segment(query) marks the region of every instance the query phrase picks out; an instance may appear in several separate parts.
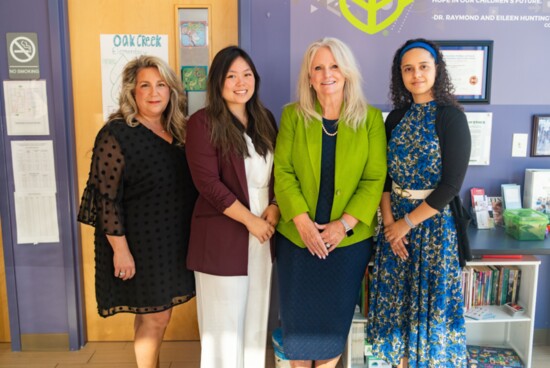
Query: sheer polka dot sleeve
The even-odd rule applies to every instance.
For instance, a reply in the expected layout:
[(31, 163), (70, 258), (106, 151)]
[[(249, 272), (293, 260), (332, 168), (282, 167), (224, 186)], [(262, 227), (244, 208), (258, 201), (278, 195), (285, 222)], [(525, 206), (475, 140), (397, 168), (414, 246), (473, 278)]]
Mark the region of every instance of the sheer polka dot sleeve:
[(104, 127), (98, 134), (94, 145), (91, 168), (87, 184), (84, 191), (78, 216), (78, 221), (94, 226), (99, 230), (109, 235), (125, 235), (123, 216), (123, 209), (121, 204), (122, 196), (122, 178), (124, 167), (124, 157), (119, 143), (108, 127)]

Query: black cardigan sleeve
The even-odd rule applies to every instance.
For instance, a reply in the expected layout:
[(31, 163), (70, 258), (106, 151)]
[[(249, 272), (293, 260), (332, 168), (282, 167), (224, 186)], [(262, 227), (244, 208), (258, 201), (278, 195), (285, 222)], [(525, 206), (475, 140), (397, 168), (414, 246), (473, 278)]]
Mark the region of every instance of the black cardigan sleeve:
[[(390, 138), (393, 130), (401, 120), (405, 114), (408, 108), (402, 108), (404, 109), (399, 109), (391, 111), (387, 117), (385, 122), (385, 126), (387, 143), (389, 143)], [(386, 176), (386, 178), (383, 192), (391, 192), (392, 180), (388, 173)]]
[(451, 201), (454, 196), (458, 194), (464, 180), (470, 158), (471, 146), (471, 138), (466, 116), (463, 112), (456, 108), (451, 106), (438, 107), (436, 118), (436, 128), (440, 143), (442, 158), (442, 175), (441, 180), (438, 186), (425, 200), (431, 207), (440, 211)]

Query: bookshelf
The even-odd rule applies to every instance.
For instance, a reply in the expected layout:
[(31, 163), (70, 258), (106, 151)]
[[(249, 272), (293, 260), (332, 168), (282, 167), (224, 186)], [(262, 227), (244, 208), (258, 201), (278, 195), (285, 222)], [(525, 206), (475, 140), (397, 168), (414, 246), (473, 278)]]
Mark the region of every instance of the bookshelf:
[(476, 320), (466, 319), (467, 343), (471, 345), (479, 345), (511, 348), (515, 350), (524, 363), (526, 368), (531, 368), (534, 323), (538, 274), (540, 260), (533, 256), (526, 255), (519, 259), (501, 259), (477, 260), (467, 263), (472, 266), (518, 266), (521, 270), (521, 283), (519, 291), (518, 303), (526, 309), (522, 315), (512, 317), (505, 312), (502, 306), (493, 306), (489, 307), (494, 314), (496, 318), (485, 320)]
[[(503, 306), (489, 306), (490, 310), (494, 314), (495, 318), (483, 320), (474, 320), (466, 318), (467, 345), (475, 345), (510, 348), (514, 349), (522, 360), (526, 368), (531, 368), (534, 322), (538, 273), (540, 260), (531, 255), (525, 255), (520, 259), (502, 259), (496, 258), (488, 260), (476, 260), (468, 262), (468, 266), (518, 266), (521, 271), (521, 283), (519, 291), (518, 302), (525, 310), (523, 314), (512, 317), (505, 312)], [(343, 368), (368, 368), (367, 363), (361, 364), (352, 364), (352, 335), (351, 330), (342, 358)], [(352, 324), (352, 332), (355, 324), (365, 325), (366, 321), (364, 317), (354, 317)]]
[[(367, 318), (359, 313), (355, 313), (352, 322), (350, 333), (348, 336), (347, 342), (342, 355), (343, 368), (358, 368), (367, 367), (367, 364), (355, 364), (352, 362), (352, 358), (354, 355), (352, 351), (357, 345), (353, 342), (354, 336), (354, 329), (360, 330), (362, 327), (364, 332), (367, 322)], [(364, 352), (364, 341), (363, 343), (363, 354)], [(365, 337), (363, 336), (363, 342)]]

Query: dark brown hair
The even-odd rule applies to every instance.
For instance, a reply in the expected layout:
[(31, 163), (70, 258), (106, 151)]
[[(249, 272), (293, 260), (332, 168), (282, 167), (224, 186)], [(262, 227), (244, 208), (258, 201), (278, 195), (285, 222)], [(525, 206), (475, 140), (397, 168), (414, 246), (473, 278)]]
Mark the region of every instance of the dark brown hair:
[(216, 54), (210, 68), (207, 85), (207, 101), (205, 110), (209, 119), (212, 143), (217, 148), (221, 150), (223, 157), (230, 152), (234, 152), (243, 157), (249, 156), (246, 142), (243, 135), (245, 128), (229, 110), (222, 95), (225, 81), (228, 71), (234, 61), (240, 57), (248, 64), (255, 78), (255, 90), (251, 98), (246, 104), (246, 110), (248, 117), (246, 132), (251, 138), (258, 154), (265, 157), (267, 153), (273, 151), (276, 137), (276, 130), (273, 116), (264, 106), (261, 102), (258, 95), (260, 84), (260, 77), (249, 55), (243, 50), (236, 46), (230, 46), (223, 49)]
[(437, 54), (437, 60), (435, 60), (436, 70), (436, 74), (434, 84), (432, 91), (435, 102), (439, 105), (451, 105), (463, 110), (462, 106), (460, 106), (453, 94), (454, 88), (451, 82), (442, 53), (436, 44), (423, 38), (409, 40), (398, 49), (394, 55), (391, 73), (390, 98), (395, 109), (404, 108), (410, 106), (413, 101), (412, 94), (406, 88), (402, 79), (401, 62), (402, 57), (401, 53), (404, 48), (415, 42), (422, 42), (427, 44), (432, 47)]

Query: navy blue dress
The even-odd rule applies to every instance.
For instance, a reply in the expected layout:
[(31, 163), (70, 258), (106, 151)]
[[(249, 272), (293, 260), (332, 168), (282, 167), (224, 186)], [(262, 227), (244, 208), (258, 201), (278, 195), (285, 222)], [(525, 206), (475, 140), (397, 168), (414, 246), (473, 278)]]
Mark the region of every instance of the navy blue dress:
[[(324, 260), (310, 254), (307, 248), (300, 248), (282, 235), (277, 234), (277, 260), (280, 294), (280, 312), (283, 334), (283, 349), (288, 360), (323, 360), (330, 359), (342, 354), (349, 331), (363, 276), (372, 250), (371, 239), (367, 239), (346, 247), (337, 248)], [(323, 133), (321, 168), (321, 178), (315, 222), (323, 224), (330, 222), (334, 191), (336, 137)], [(337, 120), (323, 120), (324, 128), (331, 134), (337, 131)]]

